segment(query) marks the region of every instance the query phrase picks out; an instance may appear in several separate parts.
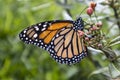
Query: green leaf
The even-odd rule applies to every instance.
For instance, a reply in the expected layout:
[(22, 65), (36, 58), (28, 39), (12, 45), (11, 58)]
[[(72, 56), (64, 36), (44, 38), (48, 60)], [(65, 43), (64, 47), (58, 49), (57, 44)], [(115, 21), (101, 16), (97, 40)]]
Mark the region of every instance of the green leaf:
[(69, 67), (68, 73), (67, 71), (66, 77), (69, 78), (76, 74), (78, 71), (79, 70), (75, 67), (71, 67), (70, 69)]
[(114, 78), (118, 78), (116, 77), (120, 76), (120, 72), (115, 66), (115, 64), (114, 66), (111, 62), (109, 65), (109, 69), (111, 77)]
[(47, 3), (45, 3), (38, 6), (32, 8), (33, 11), (35, 11), (46, 8), (47, 7), (51, 6), (51, 2)]
[(114, 46), (115, 45), (120, 44), (120, 36), (117, 36), (117, 37), (110, 41), (110, 46)]
[(103, 67), (105, 68), (101, 68), (92, 72), (89, 76), (90, 78), (92, 75), (101, 74), (99, 73), (107, 74), (108, 70), (108, 67)]
[(46, 80), (52, 80), (52, 73), (51, 72), (47, 72), (46, 75)]
[(118, 58), (114, 63), (113, 61), (113, 65), (114, 65), (116, 69), (120, 71), (120, 58)]
[(118, 41), (110, 45), (110, 47), (116, 45), (120, 44), (120, 41)]
[(0, 77), (4, 77), (9, 69), (11, 62), (9, 59), (10, 58), (6, 58), (3, 66), (0, 70)]

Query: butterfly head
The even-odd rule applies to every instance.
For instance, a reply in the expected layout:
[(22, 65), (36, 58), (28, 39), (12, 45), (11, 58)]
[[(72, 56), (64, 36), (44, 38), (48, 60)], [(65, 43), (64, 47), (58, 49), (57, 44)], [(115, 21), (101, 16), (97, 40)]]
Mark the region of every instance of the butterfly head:
[(84, 22), (80, 16), (75, 22), (74, 20), (74, 24), (75, 30), (83, 30), (84, 26)]

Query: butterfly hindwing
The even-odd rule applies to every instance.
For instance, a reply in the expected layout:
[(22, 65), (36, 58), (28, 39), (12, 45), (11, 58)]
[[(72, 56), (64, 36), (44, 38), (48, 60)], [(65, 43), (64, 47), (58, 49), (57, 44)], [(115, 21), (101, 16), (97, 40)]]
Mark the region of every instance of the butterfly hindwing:
[(85, 46), (83, 42), (83, 39), (79, 37), (78, 33), (74, 30), (73, 29), (73, 25), (67, 25), (72, 27), (66, 27), (60, 30), (56, 35), (51, 42), (52, 43), (51, 46), (52, 46), (49, 50), (49, 51), (51, 55), (57, 62), (62, 63), (69, 64), (73, 64), (78, 62), (84, 57), (87, 55), (86, 51), (84, 47)]

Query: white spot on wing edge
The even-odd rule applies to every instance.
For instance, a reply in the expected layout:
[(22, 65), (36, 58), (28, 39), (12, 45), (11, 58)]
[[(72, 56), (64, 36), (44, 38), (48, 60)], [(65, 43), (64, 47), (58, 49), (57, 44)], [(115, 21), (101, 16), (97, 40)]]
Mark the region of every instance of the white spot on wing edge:
[(41, 26), (41, 23), (37, 24), (40, 26)]
[(39, 30), (38, 26), (35, 26), (36, 31), (38, 31)]
[(26, 30), (24, 30), (23, 33), (26, 33)]
[(48, 25), (44, 24), (43, 27), (46, 27)]
[(43, 31), (47, 28), (44, 28), (40, 31)]
[(33, 38), (34, 37), (35, 39), (38, 35), (39, 34), (34, 34)]
[(27, 35), (23, 34), (23, 38), (24, 37)]

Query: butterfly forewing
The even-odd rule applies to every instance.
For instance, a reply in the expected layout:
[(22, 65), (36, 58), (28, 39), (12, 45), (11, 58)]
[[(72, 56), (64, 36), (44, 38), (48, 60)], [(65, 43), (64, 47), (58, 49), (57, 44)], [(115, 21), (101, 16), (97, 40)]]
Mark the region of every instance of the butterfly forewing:
[(20, 39), (26, 43), (31, 44), (37, 45), (37, 46), (42, 48), (48, 51), (49, 51), (50, 54), (57, 62), (62, 63), (69, 64), (73, 64), (79, 62), (85, 55), (86, 57), (86, 49), (83, 42), (83, 39), (78, 36), (80, 35), (78, 35), (76, 30), (73, 29), (75, 29), (73, 23), (73, 21), (67, 20), (55, 20), (57, 21), (52, 21), (42, 22), (35, 25), (33, 25), (29, 27), (22, 31), (19, 35)]
[(19, 36), (21, 40), (27, 43), (34, 43), (35, 39), (37, 42), (37, 40), (42, 41), (44, 41), (44, 43), (49, 44), (52, 39), (58, 31), (60, 29), (67, 25), (72, 23), (72, 21), (67, 20), (69, 21), (65, 20), (67, 21), (54, 20), (56, 21), (52, 21), (42, 22), (35, 25), (33, 25), (27, 28), (20, 33)]

